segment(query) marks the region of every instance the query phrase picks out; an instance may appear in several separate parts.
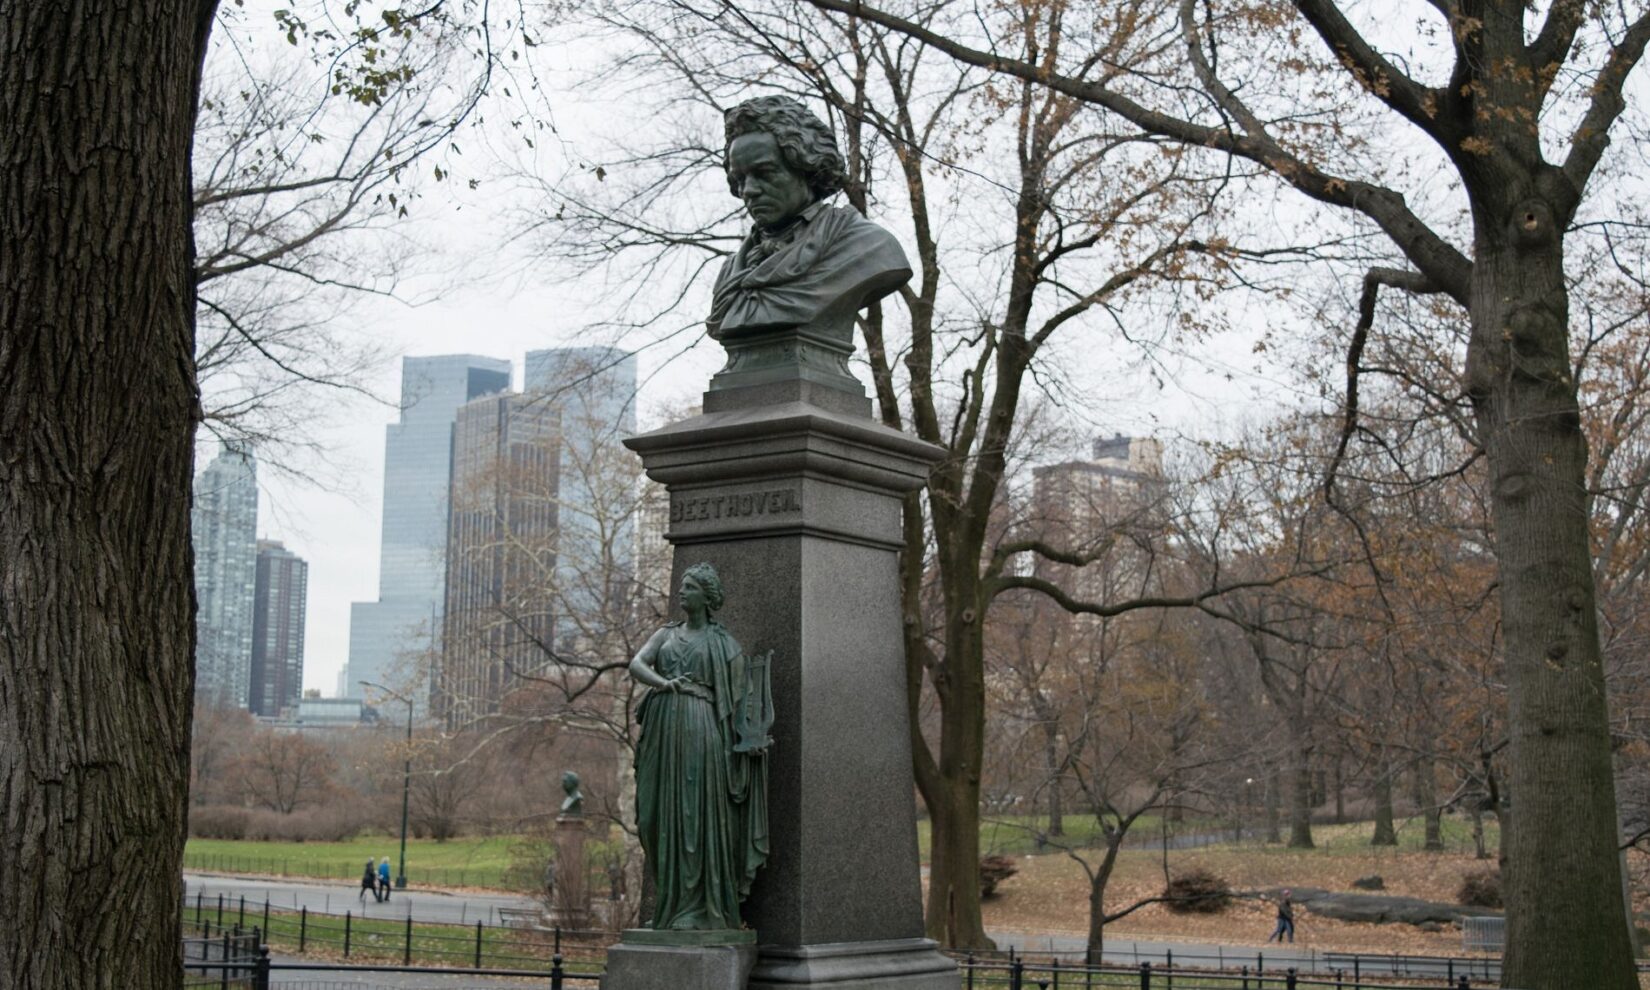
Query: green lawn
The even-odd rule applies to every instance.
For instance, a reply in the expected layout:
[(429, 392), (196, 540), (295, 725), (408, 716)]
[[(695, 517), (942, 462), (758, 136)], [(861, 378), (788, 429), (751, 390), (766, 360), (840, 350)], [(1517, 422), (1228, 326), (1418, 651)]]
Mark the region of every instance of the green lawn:
[[(1047, 829), (1047, 817), (1038, 815), (1005, 815), (983, 814), (982, 818), (980, 844), (981, 854), (1021, 855), (1053, 851), (1058, 851), (1059, 847), (1088, 848), (1103, 845), (1104, 841), (1097, 821), (1089, 815), (1066, 815), (1063, 820), (1064, 835), (1050, 840), (1050, 846), (1038, 849), (1036, 836)], [(1162, 823), (1160, 816), (1146, 815), (1137, 820), (1130, 830), (1128, 842), (1130, 846), (1155, 842), (1159, 836)], [(1189, 818), (1172, 826), (1172, 833), (1181, 835), (1219, 830), (1219, 824), (1201, 822)], [(931, 844), (931, 822), (923, 817), (917, 824), (920, 856), (925, 862), (929, 859)]]
[[(190, 839), (185, 850), (184, 868), (211, 872), (244, 873), (321, 878), (348, 882), (359, 878), (366, 859), (389, 855), (393, 866), (399, 867), (398, 839), (370, 835), (343, 842), (275, 842)], [(460, 837), (439, 843), (428, 839), (408, 839), (407, 876), (414, 887), (477, 887), (499, 889), (526, 889), (536, 886), (537, 878), (510, 877), (511, 847), (520, 840), (515, 836)], [(985, 816), (982, 821), (981, 854), (1025, 855), (1038, 852), (1035, 835), (1047, 825), (1041, 816)], [(1362, 854), (1368, 851), (1369, 823), (1340, 826), (1315, 825), (1313, 831), (1318, 848), (1329, 854)], [(1061, 844), (1090, 848), (1101, 843), (1098, 824), (1089, 816), (1067, 816)], [(1470, 823), (1461, 818), (1445, 817), (1443, 833), (1446, 849), (1461, 850), (1471, 848)], [(1399, 850), (1420, 850), (1424, 837), (1420, 818), (1398, 822)], [(1158, 838), (1161, 821), (1157, 817), (1142, 817), (1131, 830), (1131, 844), (1150, 844)], [(930, 822), (923, 818), (916, 823), (920, 855), (927, 862), (931, 845)], [(588, 847), (597, 884), (605, 880), (600, 868), (606, 844), (595, 841)], [(1219, 830), (1215, 824), (1187, 821), (1174, 826), (1175, 835)], [(1259, 855), (1283, 851), (1283, 847), (1247, 842), (1235, 847)], [(1486, 823), (1486, 841), (1493, 852), (1497, 841), (1496, 824)], [(1053, 845), (1042, 852), (1058, 851)]]
[[(204, 871), (312, 877), (340, 880), (359, 879), (366, 860), (389, 856), (394, 870), (399, 868), (399, 840), (393, 837), (367, 836), (341, 842), (272, 842), (189, 838), (184, 855), (184, 868)], [(514, 836), (461, 837), (443, 842), (424, 839), (408, 839), (406, 865), (409, 883), (414, 886), (465, 886), (510, 889), (507, 875)]]

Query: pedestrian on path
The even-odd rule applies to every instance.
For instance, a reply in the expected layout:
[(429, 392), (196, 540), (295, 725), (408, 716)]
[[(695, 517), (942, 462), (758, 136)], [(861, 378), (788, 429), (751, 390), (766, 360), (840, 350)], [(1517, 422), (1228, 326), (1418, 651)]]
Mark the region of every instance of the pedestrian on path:
[(365, 869), (361, 883), (361, 892), (358, 899), (363, 904), (367, 892), (373, 893), (376, 902), (383, 900), (378, 892), (377, 877), (373, 861), (369, 858), (366, 862)]
[(1272, 934), (1268, 937), (1267, 942), (1271, 942), (1275, 939), (1281, 944), (1286, 933), (1290, 944), (1294, 942), (1295, 927), (1293, 909), (1291, 898), (1292, 890), (1286, 889), (1281, 892), (1281, 897), (1277, 905), (1277, 915), (1276, 926)]
[(387, 901), (390, 897), (391, 887), (391, 868), (389, 856), (384, 856), (378, 866), (379, 886), (381, 893), (381, 900)]

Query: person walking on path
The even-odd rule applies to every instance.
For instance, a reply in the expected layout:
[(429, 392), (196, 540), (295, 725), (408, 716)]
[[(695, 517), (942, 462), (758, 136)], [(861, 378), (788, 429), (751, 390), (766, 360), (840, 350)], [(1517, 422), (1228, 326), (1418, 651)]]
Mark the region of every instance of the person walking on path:
[(1286, 933), (1290, 943), (1294, 943), (1295, 925), (1291, 897), (1292, 891), (1286, 888), (1282, 893), (1277, 905), (1277, 915), (1276, 926), (1272, 934), (1267, 939), (1268, 944), (1275, 939), (1281, 944)]
[(373, 893), (376, 902), (383, 900), (379, 893), (377, 883), (377, 874), (375, 870), (373, 861), (369, 858), (366, 862), (365, 868), (361, 883), (361, 890), (358, 900), (364, 903), (365, 895), (369, 892)]
[(389, 856), (385, 856), (381, 860), (378, 867), (379, 887), (381, 894), (380, 900), (386, 901), (390, 898), (391, 886), (391, 868)]

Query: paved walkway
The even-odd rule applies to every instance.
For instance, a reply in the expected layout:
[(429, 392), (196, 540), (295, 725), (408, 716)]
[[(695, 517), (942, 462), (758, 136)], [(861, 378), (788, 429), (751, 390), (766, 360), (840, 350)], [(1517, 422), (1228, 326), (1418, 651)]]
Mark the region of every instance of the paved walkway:
[(471, 924), (479, 920), (487, 924), (502, 924), (498, 909), (532, 909), (538, 906), (534, 900), (519, 895), (408, 889), (394, 890), (388, 902), (376, 902), (370, 895), (363, 897), (359, 884), (233, 876), (187, 872), (183, 875), (189, 907), (194, 907), (198, 895), (204, 908), (215, 911), (221, 894), (225, 908), (225, 921), (238, 918), (241, 898), (245, 898), (247, 918), (261, 911), (267, 897), (272, 909), (295, 911), (302, 907), (314, 912), (342, 914), (348, 911), (359, 917), (400, 919), (410, 915), (417, 921)]

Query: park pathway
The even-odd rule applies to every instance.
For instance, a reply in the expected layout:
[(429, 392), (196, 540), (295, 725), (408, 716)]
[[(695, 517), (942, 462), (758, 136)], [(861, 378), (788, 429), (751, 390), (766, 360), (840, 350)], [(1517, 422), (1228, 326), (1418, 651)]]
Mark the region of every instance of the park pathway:
[(183, 876), (189, 907), (195, 906), (197, 895), (205, 907), (215, 911), (219, 896), (238, 913), (240, 901), (244, 896), (249, 918), (255, 905), (260, 913), (267, 897), (272, 909), (294, 911), (305, 908), (312, 912), (343, 915), (347, 910), (358, 917), (400, 919), (410, 915), (419, 922), (470, 924), (480, 921), (490, 925), (503, 924), (499, 909), (530, 909), (538, 906), (534, 900), (519, 895), (416, 889), (394, 890), (388, 902), (375, 902), (370, 895), (363, 898), (359, 882), (301, 881), (185, 872)]

